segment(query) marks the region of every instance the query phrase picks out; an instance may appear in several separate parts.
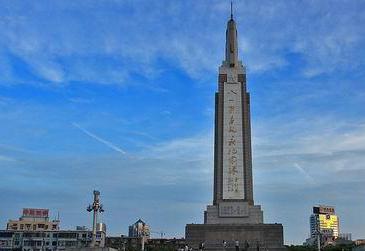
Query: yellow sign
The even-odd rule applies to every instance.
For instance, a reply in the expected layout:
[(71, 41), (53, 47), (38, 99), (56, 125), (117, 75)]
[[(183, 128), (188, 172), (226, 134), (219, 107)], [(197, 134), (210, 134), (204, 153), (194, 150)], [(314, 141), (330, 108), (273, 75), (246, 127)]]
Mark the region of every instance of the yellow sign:
[(333, 229), (337, 227), (338, 223), (338, 217), (335, 215), (330, 215), (320, 214), (319, 217), (320, 221), (320, 225), (322, 229), (324, 228), (329, 229)]

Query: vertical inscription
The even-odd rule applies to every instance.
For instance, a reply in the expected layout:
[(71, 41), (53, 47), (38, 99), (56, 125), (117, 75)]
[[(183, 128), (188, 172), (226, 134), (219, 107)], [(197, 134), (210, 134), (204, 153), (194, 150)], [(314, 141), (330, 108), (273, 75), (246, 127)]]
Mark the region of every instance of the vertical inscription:
[(236, 82), (237, 83), (224, 83), (224, 107), (223, 150), (223, 199), (244, 199), (243, 163), (242, 120), (242, 115), (241, 84)]

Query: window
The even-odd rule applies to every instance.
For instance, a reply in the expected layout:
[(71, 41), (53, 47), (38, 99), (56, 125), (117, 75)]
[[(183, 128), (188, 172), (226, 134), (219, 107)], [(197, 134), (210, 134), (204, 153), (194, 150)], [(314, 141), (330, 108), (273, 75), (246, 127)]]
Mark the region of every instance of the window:
[(60, 233), (59, 233), (58, 237), (61, 238), (69, 239), (73, 238), (77, 238), (77, 233), (73, 232), (62, 232)]
[(78, 245), (77, 244), (77, 242), (75, 241), (66, 241), (65, 244), (66, 247), (70, 247)]
[(44, 237), (43, 238), (45, 237), (45, 233), (39, 232), (24, 232), (23, 235), (24, 238), (33, 238), (37, 237), (40, 238)]
[(13, 236), (13, 232), (0, 232), (0, 237), (5, 238), (11, 238)]
[(24, 242), (24, 246), (29, 246), (33, 247), (36, 246), (37, 241), (29, 240), (25, 240)]

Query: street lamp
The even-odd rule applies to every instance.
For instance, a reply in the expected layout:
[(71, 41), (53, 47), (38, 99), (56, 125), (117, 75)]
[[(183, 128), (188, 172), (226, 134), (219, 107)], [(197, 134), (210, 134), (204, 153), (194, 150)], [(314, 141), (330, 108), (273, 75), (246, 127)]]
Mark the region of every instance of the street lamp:
[(99, 198), (100, 194), (100, 192), (96, 190), (93, 191), (94, 199), (93, 204), (88, 206), (87, 209), (88, 213), (89, 212), (93, 211), (93, 220), (92, 237), (92, 241), (90, 245), (91, 247), (95, 247), (96, 241), (96, 229), (98, 213), (100, 212), (100, 213), (104, 212), (103, 206), (100, 202)]

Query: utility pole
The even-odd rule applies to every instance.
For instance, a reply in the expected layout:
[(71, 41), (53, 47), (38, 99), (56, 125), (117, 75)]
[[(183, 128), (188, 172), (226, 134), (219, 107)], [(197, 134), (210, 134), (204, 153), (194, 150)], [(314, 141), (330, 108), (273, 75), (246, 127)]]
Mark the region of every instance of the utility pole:
[(318, 231), (317, 236), (317, 247), (318, 251), (321, 251), (321, 235), (320, 231)]
[(100, 213), (104, 212), (103, 206), (100, 202), (99, 198), (100, 194), (100, 192), (96, 190), (93, 191), (94, 199), (93, 204), (88, 206), (87, 209), (88, 213), (89, 212), (93, 211), (93, 220), (92, 237), (92, 241), (90, 245), (91, 247), (95, 247), (96, 241), (96, 231), (98, 216), (99, 211)]

